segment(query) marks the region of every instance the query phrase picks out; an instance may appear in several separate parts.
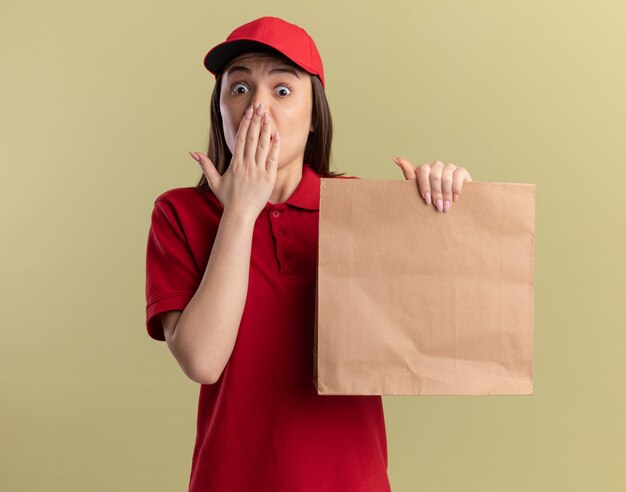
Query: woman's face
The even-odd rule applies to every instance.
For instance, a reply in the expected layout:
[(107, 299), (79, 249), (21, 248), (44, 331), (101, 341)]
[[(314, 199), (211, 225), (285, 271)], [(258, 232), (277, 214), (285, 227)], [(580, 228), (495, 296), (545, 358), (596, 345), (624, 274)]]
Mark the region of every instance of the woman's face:
[(295, 161), (302, 162), (309, 131), (312, 131), (312, 86), (309, 74), (301, 69), (295, 68), (275, 58), (248, 52), (234, 60), (223, 74), (220, 96), (220, 108), (226, 142), (232, 154), (234, 150), (237, 131), (246, 109), (250, 104), (254, 104), (255, 111), (259, 103), (263, 104), (270, 120), (270, 136), (277, 128), (280, 134), (280, 150), (278, 168), (288, 165)]

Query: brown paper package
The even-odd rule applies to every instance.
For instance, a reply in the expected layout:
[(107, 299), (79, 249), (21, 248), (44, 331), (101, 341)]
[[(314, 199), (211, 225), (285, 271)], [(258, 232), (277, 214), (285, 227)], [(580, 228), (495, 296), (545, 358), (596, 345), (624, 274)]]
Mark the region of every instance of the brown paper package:
[(535, 185), (523, 183), (465, 182), (458, 201), (453, 202), (447, 214), (422, 200), (415, 180), (334, 179), (322, 177), (320, 186), (319, 242), (313, 361), (314, 384), (319, 395), (469, 395), (532, 394), (535, 222)]

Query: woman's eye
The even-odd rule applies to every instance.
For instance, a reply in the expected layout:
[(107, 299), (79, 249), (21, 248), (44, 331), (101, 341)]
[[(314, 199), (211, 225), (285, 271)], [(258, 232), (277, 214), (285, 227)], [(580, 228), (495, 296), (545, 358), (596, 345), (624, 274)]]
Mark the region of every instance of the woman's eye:
[(236, 92), (240, 94), (244, 93), (246, 92), (242, 92), (237, 89), (238, 86), (242, 87), (246, 87), (242, 84), (239, 83), (235, 84), (232, 87), (233, 92)]
[[(284, 91), (285, 87), (289, 94), (291, 93), (291, 88), (288, 86), (283, 84), (279, 86), (279, 90), (283, 90)], [(282, 95), (284, 95), (283, 93)]]

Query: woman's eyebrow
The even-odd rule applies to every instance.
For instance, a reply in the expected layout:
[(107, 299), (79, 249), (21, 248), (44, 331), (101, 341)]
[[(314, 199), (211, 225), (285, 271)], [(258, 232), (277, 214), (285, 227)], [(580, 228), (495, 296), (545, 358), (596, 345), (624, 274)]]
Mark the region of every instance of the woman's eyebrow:
[[(280, 73), (289, 73), (294, 75), (298, 78), (300, 78), (298, 74), (294, 69), (286, 67), (278, 67), (270, 70), (267, 74)], [(251, 70), (244, 66), (239, 65), (231, 67), (228, 71), (229, 76), (235, 72), (239, 71), (247, 73), (251, 73)]]

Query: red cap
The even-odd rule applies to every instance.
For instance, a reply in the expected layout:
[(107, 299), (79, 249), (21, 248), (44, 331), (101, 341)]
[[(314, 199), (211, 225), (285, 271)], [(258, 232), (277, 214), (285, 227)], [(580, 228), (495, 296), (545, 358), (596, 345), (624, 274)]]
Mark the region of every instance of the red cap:
[(269, 52), (276, 51), (284, 55), (310, 74), (319, 76), (325, 90), (325, 85), (322, 61), (314, 41), (303, 28), (279, 18), (271, 16), (264, 16), (242, 25), (238, 27), (230, 33), (225, 41), (215, 46), (205, 55), (204, 62), (205, 68), (217, 77), (223, 70), (231, 59), (246, 52), (255, 51)]

